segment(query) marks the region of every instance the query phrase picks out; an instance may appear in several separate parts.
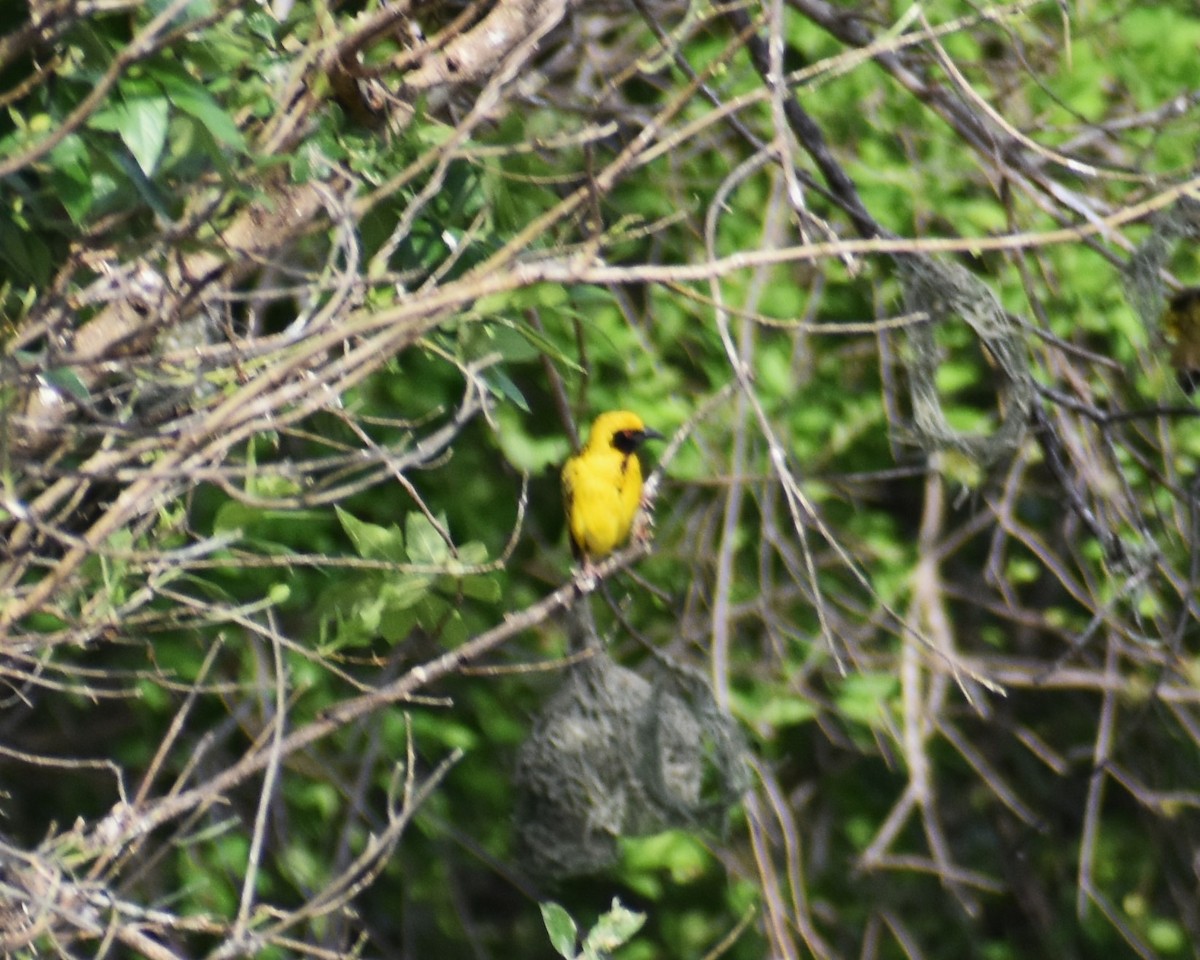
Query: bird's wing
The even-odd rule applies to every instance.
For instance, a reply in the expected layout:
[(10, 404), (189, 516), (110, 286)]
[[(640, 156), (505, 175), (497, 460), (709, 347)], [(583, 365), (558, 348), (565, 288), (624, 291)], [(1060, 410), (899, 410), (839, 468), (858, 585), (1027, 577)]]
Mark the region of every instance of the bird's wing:
[(572, 527), (573, 510), (574, 506), (576, 481), (580, 466), (579, 457), (571, 457), (564, 466), (561, 476), (564, 507), (567, 523), (568, 540), (574, 555), (578, 556), (582, 548), (576, 541)]
[(574, 499), (575, 477), (578, 467), (577, 458), (571, 457), (564, 465), (561, 476), (564, 505), (569, 517)]

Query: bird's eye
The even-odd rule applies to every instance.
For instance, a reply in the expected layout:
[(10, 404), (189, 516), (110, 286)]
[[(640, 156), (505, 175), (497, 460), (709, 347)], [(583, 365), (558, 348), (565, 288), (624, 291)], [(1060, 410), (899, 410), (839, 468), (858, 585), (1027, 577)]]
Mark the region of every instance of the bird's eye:
[(622, 430), (614, 433), (612, 441), (613, 447), (622, 452), (628, 454), (634, 452), (637, 448), (639, 444), (641, 434), (637, 431), (627, 430)]

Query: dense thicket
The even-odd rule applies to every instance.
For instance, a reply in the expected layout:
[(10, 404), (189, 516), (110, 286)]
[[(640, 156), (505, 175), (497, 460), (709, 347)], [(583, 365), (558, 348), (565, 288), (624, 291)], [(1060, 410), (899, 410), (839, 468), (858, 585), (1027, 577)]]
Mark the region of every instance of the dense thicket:
[[(573, 918), (591, 956), (622, 942), (621, 957), (1052, 958), (1196, 956), (1200, 936), (1200, 425), (1189, 387), (1200, 360), (1200, 16), (1193, 3), (762, 0), (743, 4), (282, 0), (31, 0), (0, 11), (0, 296), (3, 310), (0, 543), (0, 943), (9, 956), (544, 957), (572, 953)], [(556, 469), (594, 413), (629, 407), (666, 435), (652, 541), (615, 554), (586, 600), (570, 574)], [(567, 800), (548, 796), (560, 755)], [(561, 823), (552, 853), (528, 848)]]

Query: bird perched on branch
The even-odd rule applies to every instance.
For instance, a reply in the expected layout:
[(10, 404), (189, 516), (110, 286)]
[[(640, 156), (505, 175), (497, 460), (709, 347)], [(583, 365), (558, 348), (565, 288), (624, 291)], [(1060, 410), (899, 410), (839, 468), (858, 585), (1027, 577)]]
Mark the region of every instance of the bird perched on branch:
[(1171, 364), (1175, 368), (1179, 385), (1190, 396), (1200, 385), (1200, 287), (1192, 287), (1178, 292), (1171, 297), (1163, 316), (1162, 325), (1171, 346)]
[(564, 497), (569, 532), (573, 553), (585, 566), (609, 554), (629, 537), (642, 498), (643, 478), (637, 451), (647, 439), (664, 439), (662, 434), (646, 427), (640, 417), (630, 411), (611, 411), (602, 414), (593, 422), (585, 447), (565, 464), (562, 475)]

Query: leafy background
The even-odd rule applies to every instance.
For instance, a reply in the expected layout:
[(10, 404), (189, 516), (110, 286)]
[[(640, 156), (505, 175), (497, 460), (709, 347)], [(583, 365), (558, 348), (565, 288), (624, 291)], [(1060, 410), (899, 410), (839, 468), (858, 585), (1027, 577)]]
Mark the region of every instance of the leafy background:
[[(620, 949), (621, 957), (1186, 957), (1200, 940), (1197, 417), (1175, 374), (1199, 353), (1200, 319), (1164, 328), (1166, 301), (1200, 277), (1196, 254), (1200, 16), (1191, 2), (986, 3), (540, 4), (31, 0), (0, 12), (0, 294), (4, 315), (0, 940), (12, 956), (555, 956)], [(566, 880), (531, 874), (514, 849), (512, 768), (533, 719), (569, 670), (563, 611), (573, 595), (556, 471), (593, 414), (620, 406), (676, 438), (655, 503), (654, 547), (619, 553), (591, 602), (615, 662), (641, 669), (659, 652), (702, 672), (747, 736), (751, 781), (724, 834), (691, 829), (623, 839), (612, 869)], [(962, 314), (906, 299), (905, 263), (963, 280), (975, 302), (995, 296), (1022, 370), (1008, 370)], [(931, 436), (913, 404), (923, 358), (951, 438)], [(1017, 416), (1020, 439), (983, 457), (952, 438), (994, 435)]]

